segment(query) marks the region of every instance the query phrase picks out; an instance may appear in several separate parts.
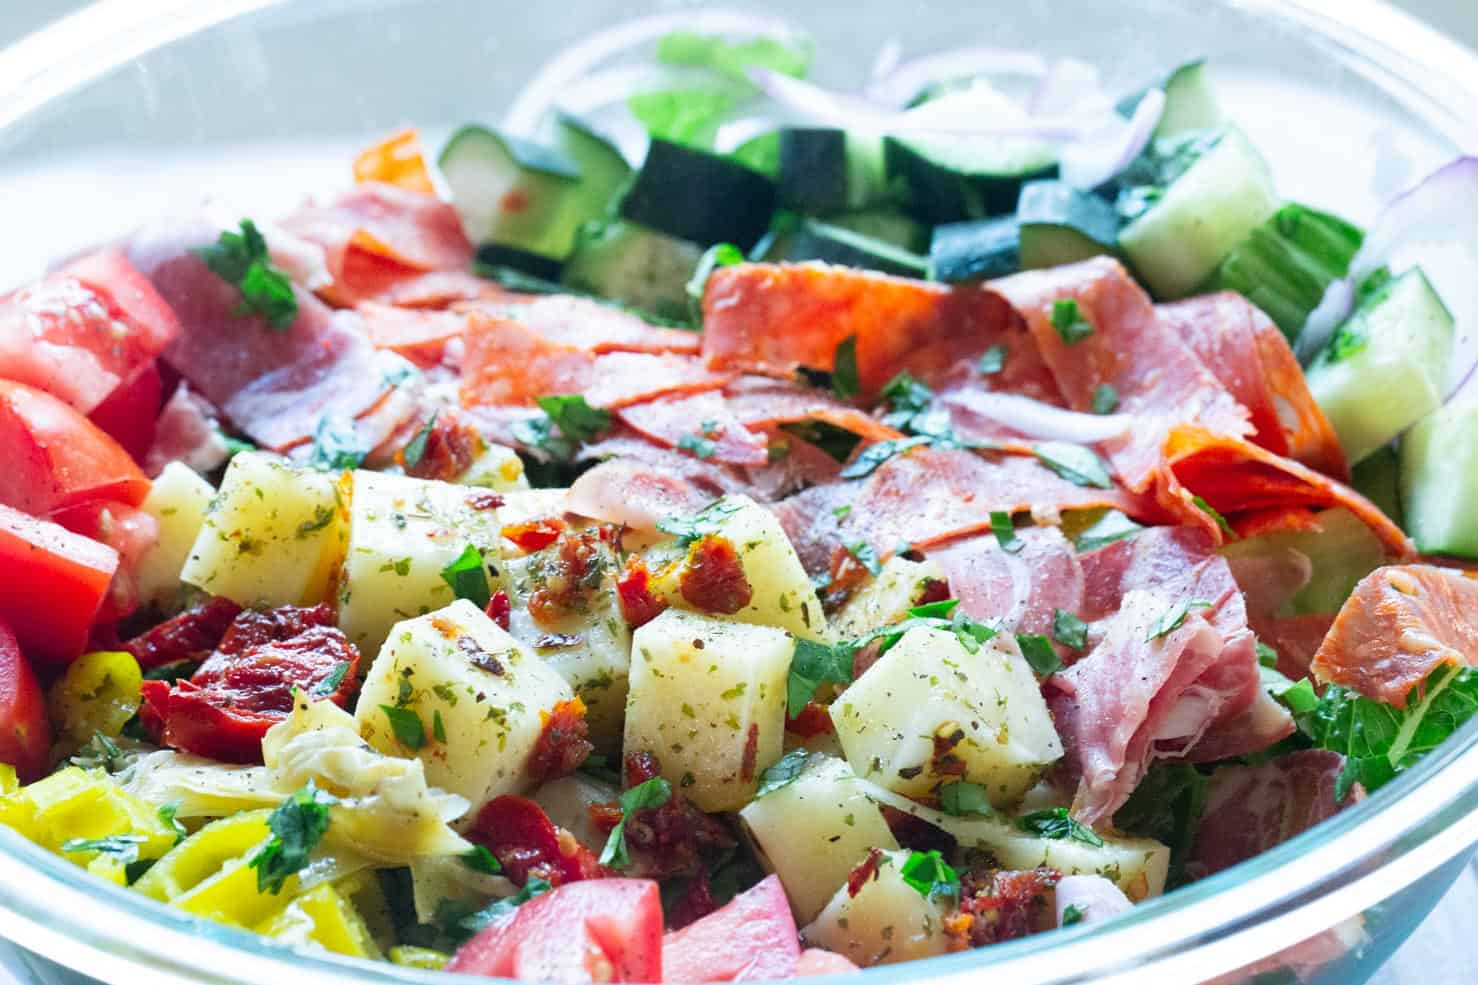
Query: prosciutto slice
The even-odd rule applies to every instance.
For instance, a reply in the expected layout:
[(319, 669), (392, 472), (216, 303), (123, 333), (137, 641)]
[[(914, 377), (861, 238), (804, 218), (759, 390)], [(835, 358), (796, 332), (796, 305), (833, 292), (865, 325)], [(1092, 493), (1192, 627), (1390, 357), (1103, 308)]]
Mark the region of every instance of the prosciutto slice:
[(719, 393), (708, 391), (695, 394), (645, 402), (627, 407), (619, 412), (621, 419), (631, 428), (649, 439), (669, 448), (686, 448), (698, 459), (715, 463), (757, 467), (767, 465), (769, 458), (768, 445), (764, 436), (751, 431), (739, 420)]
[(489, 305), (478, 305), (481, 309), (521, 323), (553, 342), (599, 353), (609, 352), (674, 353), (697, 355), (701, 347), (700, 336), (694, 332), (651, 325), (632, 313), (590, 299), (567, 295), (550, 295), (501, 304), (496, 312)]
[(628, 458), (619, 458), (600, 463), (574, 480), (566, 499), (566, 506), (569, 511), (588, 518), (621, 525), (640, 531), (652, 531), (662, 519), (695, 513), (714, 500), (715, 494), (675, 472)]
[[(996, 621), (1013, 632), (1050, 636), (1055, 609), (1075, 613), (1082, 607), (1084, 583), (1082, 567), (1072, 546), (1055, 526), (1020, 529), (1015, 535), (1021, 546), (1012, 552), (1004, 549), (994, 535), (970, 537), (929, 551), (927, 556), (941, 565), (948, 579), (952, 596), (960, 600), (960, 610), (970, 617), (984, 621)], [(1069, 650), (1060, 651), (1070, 658)]]
[(1032, 340), (1004, 300), (991, 291), (973, 287), (951, 287), (814, 262), (798, 264), (742, 264), (716, 270), (707, 282), (703, 303), (703, 354), (711, 369), (744, 371), (789, 379), (800, 367), (831, 372), (839, 344), (854, 336), (861, 400), (874, 401), (885, 384), (904, 368), (931, 385), (969, 372), (980, 355), (994, 345), (1004, 346), (1003, 370), (991, 377), (989, 386), (1051, 401), (1058, 399), (1052, 379), (1045, 371)]
[(758, 429), (806, 421), (820, 421), (853, 433), (869, 441), (879, 441), (902, 437), (901, 433), (862, 411), (833, 399), (817, 389), (755, 376), (740, 376), (725, 388), (727, 403), (734, 415), (748, 427)]
[(1267, 851), (1364, 798), (1364, 792), (1357, 784), (1341, 804), (1334, 797), (1335, 784), (1344, 767), (1344, 756), (1325, 750), (1304, 750), (1281, 756), (1256, 766), (1226, 766), (1216, 769), (1209, 782), (1206, 802), (1187, 865), (1188, 873), (1197, 878), (1213, 874)]
[(1341, 480), (1348, 479), (1348, 468), (1335, 432), (1311, 395), (1300, 367), (1281, 330), (1263, 313), (1239, 294), (1222, 291), (1158, 307), (1158, 318), (1183, 339), (1206, 366), (1249, 413), (1255, 443), (1278, 455), (1286, 456)]
[[(1166, 436), (1177, 424), (1196, 423), (1213, 433), (1240, 436), (1252, 431), (1247, 412), (1174, 329), (1159, 318), (1149, 298), (1118, 261), (1103, 257), (1048, 270), (1030, 271), (990, 283), (990, 287), (1007, 298), (1024, 319), (1069, 408), (1089, 412), (1099, 387), (1111, 387), (1117, 396), (1119, 412), (1137, 417), (1135, 426), (1123, 436), (1103, 442), (1102, 448), (1130, 491), (1144, 492), (1154, 485)], [(1059, 302), (1074, 301), (1079, 316), (1093, 327), (1093, 334), (1073, 343), (1066, 342), (1054, 324), (1054, 312)]]

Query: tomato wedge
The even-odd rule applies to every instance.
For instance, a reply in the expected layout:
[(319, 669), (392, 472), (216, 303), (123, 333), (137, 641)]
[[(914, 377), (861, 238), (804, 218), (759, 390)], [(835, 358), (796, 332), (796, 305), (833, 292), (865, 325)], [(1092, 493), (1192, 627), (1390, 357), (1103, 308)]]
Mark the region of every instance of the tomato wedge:
[(15, 635), (8, 626), (0, 621), (0, 762), (11, 764), (22, 782), (31, 782), (46, 773), (51, 737), (45, 702), (41, 689), (31, 668), (21, 650)]
[(715, 912), (665, 937), (662, 945), (664, 982), (685, 983), (767, 980), (792, 976), (801, 953), (791, 908), (778, 877), (772, 874)]
[(446, 967), (448, 971), (532, 981), (571, 983), (595, 982), (662, 982), (663, 919), (657, 882), (648, 879), (597, 879), (568, 883), (521, 905), (512, 915), (486, 928), (461, 948)]
[(6, 466), (0, 473), (0, 502), (36, 516), (49, 516), (59, 510), (98, 500), (110, 500), (137, 507), (151, 488), (148, 478), (119, 444), (67, 404), (49, 394), (23, 384), (0, 380), (0, 459)]
[(82, 652), (94, 620), (104, 600), (119, 562), (118, 553), (106, 545), (73, 533), (58, 524), (36, 518), (0, 504), (0, 620), (7, 622), (23, 649), (33, 659), (65, 664)]
[(130, 382), (120, 385), (87, 416), (89, 420), (116, 441), (135, 461), (143, 461), (154, 439), (157, 419), (162, 408), (163, 384), (158, 367), (151, 363)]

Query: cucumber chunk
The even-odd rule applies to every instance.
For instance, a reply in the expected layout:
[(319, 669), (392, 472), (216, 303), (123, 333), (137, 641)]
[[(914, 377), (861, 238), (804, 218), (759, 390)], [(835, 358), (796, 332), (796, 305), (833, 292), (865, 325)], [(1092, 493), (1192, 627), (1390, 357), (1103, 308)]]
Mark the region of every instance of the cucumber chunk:
[(446, 143), (438, 162), (467, 235), (474, 243), (493, 242), (548, 256), (562, 257), (570, 251), (580, 221), (571, 205), (581, 189), (579, 165), (559, 151), (481, 126), (471, 125), (457, 130)]
[[(1000, 215), (1015, 208), (1023, 182), (1056, 176), (1057, 154), (1049, 143), (1018, 137), (889, 137), (883, 140), (884, 167), (890, 188), (900, 188), (906, 210), (918, 220), (933, 225)], [(1023, 116), (1023, 111), (1004, 95), (987, 86), (979, 85), (938, 97), (909, 112), (916, 119), (958, 120), (962, 117), (1011, 120)]]
[(1340, 327), (1306, 372), (1308, 387), (1338, 435), (1350, 462), (1358, 462), (1441, 406), (1453, 335), (1453, 319), (1421, 271), (1414, 268), (1375, 291)]
[(1385, 445), (1352, 467), (1351, 486), (1365, 496), (1396, 522), (1403, 525), (1399, 488), (1400, 478), (1400, 459), (1395, 445)]
[(807, 218), (800, 221), (789, 230), (779, 231), (761, 243), (766, 245), (761, 259), (772, 262), (818, 260), (840, 265), (873, 270), (900, 276), (923, 278), (928, 270), (926, 258), (840, 227)]
[(703, 253), (701, 246), (628, 221), (613, 220), (608, 222), (590, 224), (582, 228), (575, 248), (565, 265), (562, 282), (567, 287), (611, 300), (667, 318), (686, 321), (689, 315), (689, 303), (685, 288)]
[(752, 247), (766, 232), (776, 205), (777, 191), (774, 181), (728, 158), (653, 138), (643, 166), (623, 198), (619, 209), (621, 217), (659, 232), (706, 247), (721, 242), (732, 243), (744, 251)]
[(1184, 297), (1206, 280), (1232, 249), (1277, 210), (1278, 202), (1266, 162), (1240, 131), (1233, 127), (1225, 130), (1182, 174), (1155, 196), (1154, 203), (1122, 230), (1118, 242), (1140, 276), (1158, 298), (1167, 299)]
[(580, 186), (572, 197), (578, 221), (583, 222), (600, 218), (609, 213), (621, 192), (630, 181), (633, 170), (625, 158), (615, 146), (578, 117), (561, 112), (555, 118), (556, 141), (560, 150), (578, 165), (581, 177)]
[(929, 253), (929, 278), (946, 283), (968, 283), (1015, 273), (1020, 269), (1020, 242), (1017, 218), (1013, 215), (971, 222), (949, 223), (935, 227)]
[(929, 247), (930, 229), (898, 210), (884, 207), (856, 211), (826, 216), (828, 223), (889, 244), (912, 253), (926, 253)]
[(1207, 290), (1231, 290), (1241, 294), (1272, 318), (1291, 343), (1297, 340), (1310, 313), (1318, 306), (1331, 282), (1345, 275), (1364, 238), (1361, 230), (1340, 217), (1295, 203), (1283, 205), (1268, 221), (1257, 227), (1227, 255), (1205, 286)]
[(1032, 181), (1023, 186), (1017, 208), (1020, 265), (1022, 269), (1041, 269), (1080, 261), (1094, 256), (1114, 253), (1120, 224), (1118, 212), (1107, 201), (1060, 181)]
[(1469, 487), (1478, 475), (1478, 401), (1464, 400), (1447, 405), (1422, 420), (1403, 437), (1400, 446), (1400, 493), (1405, 512), (1406, 529), (1421, 552), (1445, 554), (1478, 560), (1478, 510), (1474, 510), (1475, 490)]
[(475, 261), (480, 268), (493, 269), (511, 269), (539, 280), (554, 282), (560, 279), (563, 264), (561, 260), (496, 243), (484, 243), (477, 247)]
[(882, 198), (885, 190), (880, 137), (826, 128), (788, 128), (780, 132), (779, 194), (781, 203), (786, 207), (813, 214), (825, 214), (867, 207)]
[(1220, 126), (1224, 121), (1206, 70), (1205, 59), (1197, 59), (1179, 65), (1155, 81), (1151, 86), (1136, 91), (1118, 102), (1115, 108), (1122, 116), (1129, 117), (1141, 99), (1150, 89), (1159, 88), (1165, 93), (1165, 106), (1154, 133), (1155, 137), (1170, 137), (1190, 131), (1207, 129)]

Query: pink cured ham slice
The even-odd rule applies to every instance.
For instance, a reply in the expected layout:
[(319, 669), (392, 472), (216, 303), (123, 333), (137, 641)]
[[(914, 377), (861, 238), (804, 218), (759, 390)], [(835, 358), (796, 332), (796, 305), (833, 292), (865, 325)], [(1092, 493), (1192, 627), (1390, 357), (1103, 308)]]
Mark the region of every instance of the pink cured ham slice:
[(310, 439), (325, 413), (355, 419), (378, 404), (390, 388), (383, 363), (356, 326), (354, 314), (336, 315), (313, 296), (295, 288), (299, 314), (286, 330), (273, 330), (258, 317), (236, 315), (240, 295), (235, 287), (213, 274), (191, 250), (216, 240), (217, 229), (199, 221), (158, 226), (137, 235), (128, 246), (129, 257), (177, 314), (183, 330), (162, 355), (196, 391), (227, 414), (235, 425), (259, 443), (281, 451)]
[(151, 478), (157, 477), (170, 462), (179, 461), (202, 474), (209, 473), (226, 462), (229, 452), (215, 419), (213, 408), (182, 383), (165, 404), (157, 420), (154, 439), (142, 463), (145, 471)]
[(1205, 805), (1187, 866), (1196, 878), (1218, 872), (1269, 850), (1364, 798), (1363, 790), (1356, 784), (1342, 804), (1334, 796), (1336, 782), (1344, 767), (1344, 756), (1325, 750), (1304, 750), (1281, 756), (1255, 766), (1226, 766), (1217, 769), (1211, 776)]
[(627, 458), (618, 458), (601, 463), (579, 476), (571, 486), (566, 498), (566, 509), (578, 515), (643, 531), (653, 531), (661, 520), (695, 513), (713, 501), (714, 495), (683, 476)]
[[(1105, 442), (1102, 447), (1126, 485), (1134, 492), (1144, 492), (1154, 484), (1169, 431), (1177, 424), (1196, 423), (1215, 433), (1240, 436), (1250, 432), (1247, 412), (1205, 366), (1177, 332), (1159, 319), (1149, 298), (1117, 260), (1098, 258), (1068, 266), (1027, 272), (990, 283), (990, 287), (1008, 299), (1029, 325), (1044, 360), (1069, 406), (1078, 411), (1091, 411), (1095, 392), (1102, 386), (1112, 387), (1118, 398), (1118, 412), (1139, 418), (1127, 436)], [(1052, 319), (1059, 302), (1074, 301), (1077, 315), (1093, 326), (1092, 335), (1071, 344), (1063, 339)]]
[(834, 483), (811, 487), (786, 498), (770, 507), (784, 530), (808, 574), (818, 576), (828, 571), (835, 550), (849, 538), (843, 526), (843, 517), (849, 516), (859, 489), (858, 483)]
[(747, 426), (755, 429), (811, 420), (827, 423), (872, 441), (888, 440), (901, 437), (901, 433), (860, 410), (837, 401), (815, 389), (756, 376), (741, 376), (724, 388), (729, 409)]
[(701, 347), (700, 336), (694, 332), (655, 326), (628, 312), (594, 300), (570, 295), (548, 295), (499, 305), (498, 315), (519, 322), (553, 342), (598, 353), (610, 352), (669, 353), (697, 355)]
[[(960, 611), (980, 621), (996, 621), (1016, 633), (1051, 636), (1054, 609), (1076, 614), (1083, 602), (1083, 572), (1072, 546), (1055, 526), (1018, 530), (1019, 550), (1006, 552), (993, 534), (968, 538), (928, 551), (928, 557), (941, 565), (948, 579), (952, 596), (960, 600)], [(1063, 649), (1065, 658), (1072, 655)]]
[(719, 464), (757, 467), (767, 465), (769, 458), (768, 445), (764, 437), (749, 430), (735, 416), (719, 392), (709, 391), (690, 395), (649, 401), (624, 408), (618, 414), (629, 427), (663, 446), (687, 450), (697, 459)]

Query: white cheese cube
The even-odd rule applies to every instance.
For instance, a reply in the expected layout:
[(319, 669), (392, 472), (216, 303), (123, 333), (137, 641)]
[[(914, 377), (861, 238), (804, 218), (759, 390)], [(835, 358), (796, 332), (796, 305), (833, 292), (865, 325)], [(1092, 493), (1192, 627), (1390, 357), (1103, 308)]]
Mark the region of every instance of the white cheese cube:
[(805, 944), (838, 952), (860, 966), (895, 963), (942, 954), (950, 950), (950, 939), (943, 930), (943, 921), (950, 911), (950, 900), (925, 896), (902, 879), (901, 870), (911, 853), (907, 851), (886, 852), (873, 875), (853, 897), (844, 881), (814, 921), (800, 931)]
[(874, 629), (899, 622), (908, 617), (908, 610), (918, 605), (920, 597), (930, 581), (945, 581), (945, 574), (937, 562), (930, 560), (915, 562), (895, 555), (884, 564), (878, 576), (857, 590), (835, 616), (831, 624), (834, 635), (840, 639), (855, 639)]
[(794, 647), (792, 637), (777, 629), (712, 618), (671, 609), (634, 632), (624, 735), (624, 753), (649, 752), (660, 762), (663, 775), (704, 811), (738, 810), (753, 797), (759, 773), (775, 762), (781, 754), (785, 721), (786, 682)]
[(189, 467), (180, 462), (170, 462), (152, 483), (151, 490), (139, 508), (154, 519), (158, 528), (158, 541), (142, 556), (137, 569), (138, 587), (141, 601), (154, 604), (166, 611), (172, 611), (179, 606), (181, 591), (181, 571), (199, 534), (215, 491), (210, 483)]

